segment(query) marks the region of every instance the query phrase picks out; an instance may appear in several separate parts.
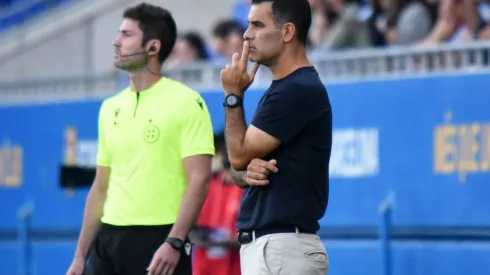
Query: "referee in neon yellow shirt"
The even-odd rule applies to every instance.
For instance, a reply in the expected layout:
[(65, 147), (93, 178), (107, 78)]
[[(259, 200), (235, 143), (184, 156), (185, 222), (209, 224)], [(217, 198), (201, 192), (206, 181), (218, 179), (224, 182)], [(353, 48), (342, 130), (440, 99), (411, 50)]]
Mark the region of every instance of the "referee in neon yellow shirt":
[(171, 14), (166, 10), (146, 3), (125, 10), (119, 32), (113, 43), (116, 49), (115, 66), (129, 72), (131, 83), (130, 87), (105, 100), (101, 106), (98, 123), (99, 135), (99, 147), (96, 177), (87, 199), (83, 224), (74, 259), (67, 273), (71, 275), (129, 275), (192, 274), (190, 248), (187, 236), (197, 217), (206, 198), (211, 174), (211, 157), (214, 153), (212, 124), (206, 105), (198, 93), (183, 85), (160, 75), (161, 65), (171, 52), (176, 40), (176, 26)]

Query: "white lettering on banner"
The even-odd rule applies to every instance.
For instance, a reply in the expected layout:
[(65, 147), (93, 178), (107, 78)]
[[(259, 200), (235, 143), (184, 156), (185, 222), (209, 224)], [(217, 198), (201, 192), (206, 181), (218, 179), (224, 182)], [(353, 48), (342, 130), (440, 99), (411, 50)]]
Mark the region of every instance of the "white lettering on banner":
[(330, 162), (330, 172), (329, 174), (331, 178), (350, 178), (374, 176), (378, 174), (379, 170), (379, 136), (377, 128), (361, 128), (359, 129), (337, 129), (333, 131), (333, 137), (332, 150)]

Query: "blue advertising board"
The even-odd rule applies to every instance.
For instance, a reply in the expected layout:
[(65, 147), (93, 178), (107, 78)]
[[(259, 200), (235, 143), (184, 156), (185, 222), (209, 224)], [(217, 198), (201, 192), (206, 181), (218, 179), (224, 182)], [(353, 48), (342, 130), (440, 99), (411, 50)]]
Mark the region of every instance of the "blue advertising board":
[[(373, 226), (378, 224), (378, 205), (390, 192), (395, 198), (394, 224), (402, 226), (490, 226), (490, 138), (490, 93), (485, 92), (490, 83), (490, 78), (485, 75), (462, 75), (456, 76), (326, 85), (331, 99), (334, 121), (334, 141), (331, 164), (330, 200), (327, 212), (321, 222), (323, 226)], [(35, 208), (33, 223), (34, 228), (76, 228), (80, 226), (87, 190), (61, 190), (58, 186), (58, 166), (64, 162), (76, 162), (89, 165), (94, 164), (96, 152), (97, 116), (101, 101), (86, 101), (23, 106), (0, 107), (0, 210), (0, 229), (15, 229), (17, 222), (17, 209), (27, 200), (32, 200)], [(223, 95), (220, 91), (201, 91), (211, 113), (215, 131), (223, 130), (224, 120), (222, 103)], [(245, 104), (247, 121), (249, 121), (264, 90), (252, 90), (247, 92)]]

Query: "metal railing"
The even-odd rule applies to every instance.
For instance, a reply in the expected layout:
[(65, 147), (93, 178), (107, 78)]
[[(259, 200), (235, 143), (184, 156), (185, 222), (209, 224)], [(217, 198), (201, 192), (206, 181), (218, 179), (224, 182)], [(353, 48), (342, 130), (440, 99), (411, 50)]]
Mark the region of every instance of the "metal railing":
[[(426, 46), (422, 47), (396, 47), (381, 49), (368, 49), (336, 51), (318, 50), (310, 54), (310, 58), (323, 81), (330, 83), (336, 82), (422, 76), (440, 74), (471, 72), (481, 72), (489, 70), (488, 62), (490, 46), (490, 41), (483, 41), (462, 45)], [(227, 64), (204, 63), (202, 64), (189, 64), (176, 70), (167, 72), (171, 77), (193, 86), (204, 87), (216, 87), (220, 82), (220, 71)], [(266, 68), (260, 68), (256, 80), (256, 85), (262, 86), (270, 84), (272, 76)]]
[[(422, 76), (489, 72), (489, 57), (490, 41), (481, 41), (462, 45), (452, 45), (425, 47), (397, 47), (382, 49), (372, 49), (337, 51), (330, 51), (320, 50), (310, 54), (311, 59), (323, 81), (327, 83), (349, 82), (353, 81), (393, 79)], [(0, 104), (18, 103), (26, 101), (67, 100), (104, 97), (114, 93), (128, 84), (125, 74), (91, 77), (78, 77), (67, 79), (56, 79), (36, 81), (27, 81), (12, 83), (0, 83)], [(220, 72), (226, 63), (192, 63), (163, 73), (169, 76), (198, 90), (220, 90)], [(269, 85), (273, 75), (263, 66), (259, 71), (253, 86), (262, 87)]]

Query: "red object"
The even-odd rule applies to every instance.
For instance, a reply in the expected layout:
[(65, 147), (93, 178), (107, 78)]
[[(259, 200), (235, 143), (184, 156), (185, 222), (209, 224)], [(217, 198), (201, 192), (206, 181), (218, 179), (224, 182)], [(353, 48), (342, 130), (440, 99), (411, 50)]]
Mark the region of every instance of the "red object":
[[(232, 183), (225, 183), (222, 175), (218, 175), (211, 180), (209, 192), (208, 196), (199, 216), (197, 224), (203, 227), (208, 227), (217, 230), (213, 235), (224, 235), (236, 237), (237, 230), (235, 225), (243, 191)], [(197, 246), (194, 251), (193, 275), (240, 275), (240, 261), (238, 249), (223, 249), (217, 248), (205, 249)]]

